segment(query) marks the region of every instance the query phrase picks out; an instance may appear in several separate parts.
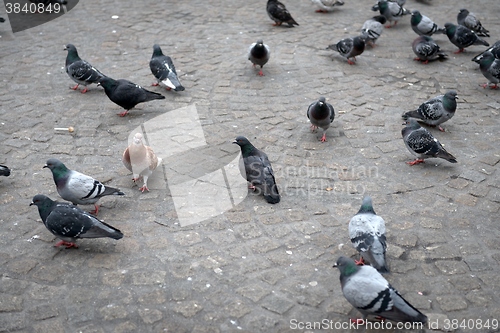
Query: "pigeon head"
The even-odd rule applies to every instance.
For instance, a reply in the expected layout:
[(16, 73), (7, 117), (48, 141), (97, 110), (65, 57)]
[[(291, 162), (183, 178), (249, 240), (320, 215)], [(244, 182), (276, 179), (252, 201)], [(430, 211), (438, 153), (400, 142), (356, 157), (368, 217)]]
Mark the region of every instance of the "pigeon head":
[(388, 9), (388, 5), (389, 6), (387, 1), (383, 0), (384, 1), (379, 1), (378, 4), (379, 10), (381, 13)]
[(238, 136), (233, 143), (239, 145), (241, 147), (248, 145), (252, 145), (251, 144), (247, 138), (243, 136)]
[(46, 220), (51, 211), (53, 206), (55, 202), (46, 196), (41, 194), (36, 194), (33, 198), (30, 204), (30, 206), (34, 205), (37, 206), (38, 210), (44, 224)]
[(460, 9), (458, 16), (461, 17), (465, 18), (468, 14), (469, 15), (470, 12), (466, 9)]
[(373, 19), (374, 20), (382, 24), (385, 24), (387, 21), (386, 17), (382, 15), (376, 15), (378, 16), (374, 16)]
[(354, 274), (358, 271), (359, 271), (360, 267), (356, 265), (354, 261), (350, 258), (343, 256), (341, 256), (333, 266), (339, 269), (341, 277), (341, 279), (343, 275), (345, 277), (350, 276)]
[(445, 92), (447, 93), (443, 96), (447, 99), (452, 100), (456, 100), (458, 98), (457, 93), (457, 92), (453, 90), (449, 90), (451, 91)]
[(362, 204), (358, 212), (358, 214), (363, 213), (369, 213), (376, 214), (373, 208), (372, 200), (370, 196), (365, 196), (362, 201)]
[(322, 95), (318, 100), (319, 105), (322, 106), (326, 103), (326, 101), (324, 97)]
[(422, 18), (422, 17), (421, 13), (417, 10), (413, 10), (411, 14), (411, 24), (416, 25), (421, 22)]
[(66, 46), (65, 44), (64, 50), (67, 50), (68, 52), (66, 59), (66, 65), (67, 65), (76, 61), (80, 60), (76, 47), (72, 44), (67, 44)]
[(421, 127), (417, 120), (413, 118), (409, 118), (403, 125), (406, 125), (406, 128), (408, 128), (412, 130), (415, 130)]
[(143, 135), (140, 133), (136, 133), (134, 136), (133, 140), (133, 144), (138, 145), (142, 145), (143, 143), (142, 138), (143, 140)]
[(456, 30), (456, 26), (454, 24), (447, 22), (449, 23), (445, 23), (446, 36), (451, 37), (455, 34)]
[(61, 179), (65, 177), (69, 170), (61, 161), (55, 158), (49, 158), (43, 168), (49, 168), (52, 172), (54, 179), (56, 182)]
[(64, 50), (67, 50), (68, 52), (72, 52), (76, 54), (78, 54), (77, 51), (76, 47), (72, 44), (67, 44), (66, 46), (65, 44)]
[(110, 90), (114, 88), (117, 84), (117, 83), (114, 79), (107, 77), (103, 77), (102, 80), (101, 78), (97, 84), (97, 86), (101, 86), (106, 90)]
[(163, 55), (162, 51), (159, 45), (158, 44), (154, 44), (153, 47), (153, 56), (159, 56)]
[(495, 57), (492, 52), (487, 51), (482, 54), (482, 57), (479, 62), (480, 66), (480, 68), (487, 68), (495, 61)]

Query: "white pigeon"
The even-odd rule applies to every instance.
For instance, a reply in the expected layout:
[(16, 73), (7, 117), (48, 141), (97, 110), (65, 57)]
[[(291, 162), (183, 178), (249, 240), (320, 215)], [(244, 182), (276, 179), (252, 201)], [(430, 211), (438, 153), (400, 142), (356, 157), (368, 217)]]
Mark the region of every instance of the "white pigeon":
[(123, 154), (122, 161), (126, 168), (133, 172), (133, 179), (135, 183), (142, 175), (143, 179), (143, 186), (139, 189), (141, 192), (148, 191), (147, 182), (148, 178), (161, 163), (162, 159), (156, 156), (151, 147), (144, 145), (143, 140), (143, 135), (140, 133), (136, 133), (130, 145), (125, 150)]

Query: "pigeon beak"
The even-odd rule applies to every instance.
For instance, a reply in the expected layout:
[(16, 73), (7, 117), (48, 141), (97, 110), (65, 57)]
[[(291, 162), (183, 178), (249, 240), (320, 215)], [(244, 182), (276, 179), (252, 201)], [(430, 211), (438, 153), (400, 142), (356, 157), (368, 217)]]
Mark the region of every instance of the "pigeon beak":
[(336, 262), (332, 267), (335, 268), (338, 266)]
[(46, 164), (41, 168), (47, 168), (49, 166)]
[(34, 204), (34, 202), (32, 201), (29, 206), (35, 205)]
[(97, 86), (101, 86), (101, 82), (99, 82), (98, 81)]
[(237, 141), (233, 141), (232, 144), (237, 144)]

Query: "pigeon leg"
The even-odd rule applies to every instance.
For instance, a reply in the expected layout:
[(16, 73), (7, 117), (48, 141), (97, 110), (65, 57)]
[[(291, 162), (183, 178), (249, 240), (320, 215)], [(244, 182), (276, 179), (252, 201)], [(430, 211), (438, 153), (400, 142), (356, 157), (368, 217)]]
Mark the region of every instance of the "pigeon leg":
[(58, 247), (62, 245), (66, 246), (67, 249), (72, 248), (70, 247), (78, 248), (78, 246), (77, 244), (72, 242), (68, 242), (61, 240), (61, 241), (55, 244), (54, 247)]
[(99, 206), (96, 204), (94, 204), (95, 208), (94, 210), (89, 212), (89, 213), (94, 215), (97, 216), (99, 211)]
[(167, 87), (166, 86), (166, 90), (169, 91), (173, 88)]
[(128, 112), (130, 110), (126, 110), (117, 114), (121, 117), (124, 117)]
[(71, 89), (73, 90), (77, 90), (79, 86), (79, 84), (76, 84), (76, 85), (70, 88)]
[(88, 89), (85, 85), (85, 88), (80, 92), (83, 94), (87, 92), (88, 90)]
[(442, 127), (438, 125), (438, 127), (439, 131), (444, 132), (445, 132), (445, 129)]
[(318, 9), (314, 12), (323, 13), (328, 13), (328, 11), (320, 9)]
[(145, 183), (141, 188), (139, 188), (140, 191), (144, 193), (144, 191), (148, 191), (149, 193), (149, 189)]
[(355, 57), (353, 57), (354, 61), (353, 61), (349, 59), (347, 59), (348, 64), (353, 65), (354, 65), (356, 60)]
[(262, 67), (258, 73), (259, 76), (264, 76), (264, 74), (262, 70)]
[(322, 142), (326, 142), (327, 141), (326, 137), (326, 133), (323, 133), (323, 135), (320, 140)]
[(454, 54), (458, 54), (466, 51), (465, 50), (464, 48), (459, 48), (458, 50), (454, 52)]
[(355, 264), (358, 265), (365, 265), (364, 258), (361, 256), (359, 260), (355, 260)]
[(282, 22), (276, 22), (272, 25), (275, 26), (281, 26)]
[(496, 82), (493, 86), (488, 85), (490, 84), (488, 83), (480, 85), (484, 88), (489, 87), (491, 88), (489, 89), (497, 89), (499, 88)]
[(314, 125), (312, 125), (310, 126), (311, 132), (315, 132), (316, 131), (318, 127)]
[(424, 163), (425, 163), (424, 159), (416, 159), (416, 160), (409, 162), (405, 162), (408, 164), (412, 166), (417, 164)]
[(159, 86), (159, 83), (158, 82), (154, 82), (150, 85), (153, 86)]

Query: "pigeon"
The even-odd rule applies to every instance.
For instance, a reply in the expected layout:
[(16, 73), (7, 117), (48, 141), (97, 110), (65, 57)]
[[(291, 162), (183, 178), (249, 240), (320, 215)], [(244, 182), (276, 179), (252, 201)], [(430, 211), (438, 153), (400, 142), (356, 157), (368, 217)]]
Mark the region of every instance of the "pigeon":
[(365, 42), (373, 47), (376, 41), (381, 35), (385, 24), (387, 20), (386, 20), (385, 16), (381, 15), (377, 15), (372, 18), (365, 21), (362, 27), (361, 32), (362, 37), (365, 39)]
[(61, 161), (55, 158), (49, 158), (43, 168), (48, 168), (51, 170), (57, 191), (63, 199), (71, 202), (75, 205), (80, 204), (85, 205), (94, 204), (95, 210), (89, 213), (97, 215), (99, 211), (98, 201), (101, 197), (109, 195), (125, 195), (119, 189), (107, 186), (91, 177), (76, 171), (68, 169)]
[[(384, 16), (390, 22), (394, 22), (393, 25), (394, 27), (398, 22), (402, 16), (410, 14), (410, 12), (396, 2), (390, 2), (383, 0), (378, 2), (378, 6), (380, 14)], [(385, 27), (390, 28), (392, 27), (390, 24)]]
[(483, 27), (479, 19), (477, 18), (476, 18), (475, 14), (470, 12), (466, 9), (460, 9), (460, 10), (457, 16), (457, 23), (470, 29), (475, 32), (478, 36), (486, 37), (490, 37), (489, 32), (488, 30)]
[(0, 166), (0, 176), (4, 176), (8, 177), (10, 175), (11, 171), (7, 166), (1, 165)]
[(406, 112), (402, 115), (403, 119), (413, 118), (426, 124), (432, 126), (438, 126), (439, 131), (445, 131), (440, 125), (453, 117), (455, 113), (457, 105), (456, 101), (457, 97), (457, 91), (451, 90), (442, 95), (437, 96), (426, 101), (419, 106), (417, 110), (410, 111)]
[(490, 52), (486, 52), (482, 55), (482, 59), (480, 61), (480, 69), (482, 74), (488, 79), (488, 83), (482, 85), (483, 89), (490, 85), (488, 84), (493, 82), (494, 86), (489, 86), (493, 89), (497, 89), (500, 81), (500, 59), (495, 58), (495, 56)]
[(172, 60), (169, 56), (165, 56), (162, 52), (161, 48), (158, 44), (154, 44), (153, 49), (153, 53), (149, 64), (152, 73), (158, 81), (154, 83), (153, 82), (152, 86), (157, 86), (161, 84), (165, 85), (167, 90), (184, 91), (185, 89), (180, 83)]
[(265, 76), (262, 70), (263, 66), (267, 63), (270, 57), (270, 49), (268, 45), (264, 44), (262, 39), (258, 39), (256, 43), (252, 43), (249, 48), (248, 53), (248, 59), (252, 62), (253, 66), (260, 65), (260, 70), (258, 73), (259, 76)]
[[(389, 2), (395, 2), (401, 6), (401, 7), (405, 5), (406, 1), (407, 0), (386, 0)], [(376, 4), (372, 6), (371, 10), (374, 11), (379, 11), (379, 7), (378, 2)]]
[[(365, 41), (363, 36), (352, 37), (343, 39), (336, 43), (337, 44), (332, 44), (327, 47), (327, 49), (331, 49), (338, 52), (341, 56), (345, 57), (350, 65), (354, 65), (356, 60), (355, 56), (362, 54), (365, 48)], [(353, 62), (348, 58), (353, 58), (354, 60)]]
[(266, 9), (269, 16), (275, 22), (274, 26), (279, 26), (283, 23), (287, 23), (289, 27), (293, 27), (295, 25), (299, 26), (299, 24), (294, 20), (289, 12), (286, 8), (284, 4), (277, 0), (268, 0)]
[(344, 2), (339, 0), (311, 0), (313, 4), (315, 4), (319, 9), (316, 10), (316, 12), (325, 13), (329, 12), (333, 10), (335, 6), (340, 6), (344, 5)]
[(143, 179), (143, 186), (138, 189), (142, 192), (149, 190), (147, 183), (149, 177), (157, 167), (161, 164), (162, 160), (161, 158), (157, 157), (151, 147), (144, 145), (143, 140), (143, 135), (140, 133), (136, 133), (131, 143), (125, 150), (122, 157), (122, 161), (126, 168), (133, 173), (133, 181), (136, 182), (142, 175)]
[(354, 247), (361, 254), (361, 258), (358, 264), (364, 264), (364, 260), (367, 260), (375, 269), (381, 273), (388, 273), (389, 271), (386, 264), (385, 254), (387, 249), (385, 231), (385, 221), (379, 216), (375, 212), (372, 204), (372, 200), (370, 196), (364, 196), (361, 207), (356, 215), (350, 220), (349, 227), (349, 236)]
[(439, 46), (431, 37), (425, 36), (418, 36), (412, 43), (412, 49), (416, 56), (415, 60), (423, 62), (423, 64), (427, 64), (430, 60), (443, 59), (447, 58), (447, 54), (441, 51)]
[(490, 52), (496, 57), (494, 58), (500, 59), (500, 40), (494, 43), (494, 44), (484, 51), (472, 58), (472, 62), (473, 61), (479, 64), (482, 57), (485, 52)]
[(67, 74), (73, 81), (78, 83), (70, 89), (77, 90), (79, 85), (83, 85), (86, 87), (80, 93), (85, 93), (88, 91), (87, 86), (94, 83), (98, 83), (102, 79), (106, 76), (105, 75), (89, 63), (79, 57), (76, 47), (72, 44), (67, 44), (64, 49), (68, 51), (66, 59), (65, 68)]
[(322, 142), (326, 142), (326, 131), (330, 126), (334, 119), (335, 115), (334, 109), (332, 105), (326, 102), (324, 97), (321, 96), (318, 100), (310, 104), (307, 111), (307, 116), (311, 123), (311, 131), (315, 131), (319, 127), (323, 129), (323, 134), (320, 140)]
[(465, 48), (472, 45), (480, 45), (489, 46), (489, 43), (488, 43), (476, 35), (473, 31), (468, 28), (464, 26), (459, 25), (457, 26), (451, 23), (446, 23), (445, 26), (446, 30), (446, 34), (449, 38), (450, 42), (460, 49), (454, 53), (459, 53), (464, 52)]
[(60, 203), (52, 200), (43, 194), (38, 194), (34, 196), (30, 205), (37, 205), (39, 214), (44, 224), (49, 231), (62, 240), (54, 245), (56, 247), (63, 245), (67, 248), (77, 248), (76, 239), (81, 238), (100, 238), (109, 237), (118, 240), (124, 237), (121, 231), (105, 223), (74, 205), (67, 203)]
[(423, 163), (426, 158), (441, 158), (453, 163), (457, 163), (456, 158), (445, 150), (437, 139), (436, 140), (428, 130), (420, 126), (416, 119), (410, 117), (406, 122), (406, 127), (402, 129), (402, 134), (405, 145), (411, 153), (418, 158), (406, 164), (413, 165)]
[(125, 109), (125, 111), (117, 114), (122, 117), (126, 115), (130, 109), (134, 108), (137, 104), (158, 99), (165, 99), (165, 96), (158, 93), (147, 90), (140, 86), (130, 81), (123, 79), (116, 80), (106, 77), (99, 81), (98, 85), (101, 85), (104, 89), (106, 94), (111, 101)]
[(343, 294), (347, 301), (357, 309), (362, 315), (364, 319), (351, 319), (352, 323), (363, 324), (368, 316), (377, 316), (391, 321), (407, 323), (427, 323), (428, 318), (404, 299), (374, 267), (368, 266), (358, 266), (352, 259), (341, 256), (333, 266), (338, 268), (340, 272), (340, 282)]
[(429, 37), (435, 33), (442, 33), (442, 34), (446, 33), (445, 27), (440, 27), (435, 23), (427, 16), (421, 14), (418, 10), (414, 10), (411, 14), (411, 21), (410, 19), (412, 30), (420, 36), (424, 35)]
[(280, 202), (280, 197), (276, 183), (272, 167), (267, 155), (262, 151), (253, 146), (248, 139), (242, 136), (238, 136), (233, 143), (240, 146), (244, 164), (247, 181), (250, 183), (250, 188), (254, 190), (257, 188), (263, 193), (265, 199), (268, 203), (275, 204)]

